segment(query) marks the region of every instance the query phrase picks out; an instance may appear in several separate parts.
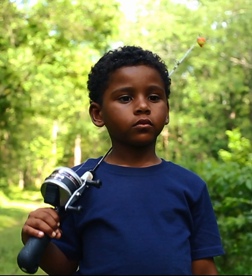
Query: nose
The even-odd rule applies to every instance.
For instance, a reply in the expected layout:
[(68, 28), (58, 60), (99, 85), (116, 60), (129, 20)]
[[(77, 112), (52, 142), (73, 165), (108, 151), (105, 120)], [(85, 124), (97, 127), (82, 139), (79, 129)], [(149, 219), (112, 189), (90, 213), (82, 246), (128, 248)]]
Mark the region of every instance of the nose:
[(146, 114), (150, 114), (150, 107), (148, 101), (149, 100), (144, 97), (141, 96), (135, 99), (135, 114), (140, 114), (144, 113)]

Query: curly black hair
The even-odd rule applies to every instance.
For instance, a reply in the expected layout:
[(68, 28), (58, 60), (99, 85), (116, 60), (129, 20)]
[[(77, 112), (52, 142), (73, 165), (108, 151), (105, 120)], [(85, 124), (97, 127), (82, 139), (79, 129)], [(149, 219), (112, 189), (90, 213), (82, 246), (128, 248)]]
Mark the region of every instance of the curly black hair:
[(158, 55), (150, 51), (145, 50), (138, 46), (124, 46), (118, 48), (114, 50), (111, 50), (104, 54), (92, 68), (88, 76), (87, 87), (89, 91), (89, 96), (90, 102), (94, 102), (102, 104), (102, 97), (104, 92), (108, 87), (111, 74), (120, 68), (125, 66), (146, 65), (156, 69), (159, 73), (164, 83), (165, 91), (167, 99), (169, 98), (171, 81), (166, 65)]

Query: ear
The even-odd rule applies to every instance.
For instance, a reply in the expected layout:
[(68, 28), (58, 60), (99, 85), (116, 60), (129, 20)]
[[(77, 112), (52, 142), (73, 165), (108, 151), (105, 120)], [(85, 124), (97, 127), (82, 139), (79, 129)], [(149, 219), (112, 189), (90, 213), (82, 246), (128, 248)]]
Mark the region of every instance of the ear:
[(169, 124), (169, 103), (167, 100), (167, 117), (166, 115), (165, 125)]
[(89, 107), (89, 113), (93, 123), (98, 127), (100, 127), (104, 126), (104, 122), (102, 118), (101, 111), (101, 107), (98, 103), (92, 102)]

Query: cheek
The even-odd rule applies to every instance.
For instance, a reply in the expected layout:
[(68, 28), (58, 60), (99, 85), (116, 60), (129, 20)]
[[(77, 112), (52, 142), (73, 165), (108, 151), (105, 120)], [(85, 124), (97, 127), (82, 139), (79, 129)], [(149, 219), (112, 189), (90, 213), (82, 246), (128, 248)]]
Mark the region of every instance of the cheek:
[(168, 115), (168, 111), (166, 107), (160, 107), (160, 108), (156, 110), (154, 117), (159, 118), (159, 120), (166, 120), (166, 118), (167, 118), (169, 114)]
[(125, 120), (123, 119), (127, 116), (124, 116), (121, 111), (115, 108), (111, 108), (108, 112), (108, 110), (102, 113), (103, 120), (105, 124), (108, 129), (117, 129), (122, 125)]
[(114, 121), (121, 120), (125, 120), (128, 116), (126, 115), (131, 113), (131, 111), (128, 106), (124, 105), (121, 105), (120, 108), (115, 105), (111, 105), (110, 107), (105, 110), (102, 111), (103, 116), (104, 120), (116, 120)]

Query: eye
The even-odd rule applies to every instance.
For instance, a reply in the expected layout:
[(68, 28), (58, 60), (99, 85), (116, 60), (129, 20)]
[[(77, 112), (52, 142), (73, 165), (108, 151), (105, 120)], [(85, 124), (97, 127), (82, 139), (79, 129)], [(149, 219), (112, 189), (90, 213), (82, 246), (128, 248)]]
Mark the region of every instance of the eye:
[(127, 103), (131, 101), (132, 99), (132, 97), (127, 95), (123, 96), (122, 96), (117, 100), (120, 102)]
[(161, 99), (160, 96), (156, 95), (150, 95), (149, 98), (152, 102), (156, 102), (160, 100)]

